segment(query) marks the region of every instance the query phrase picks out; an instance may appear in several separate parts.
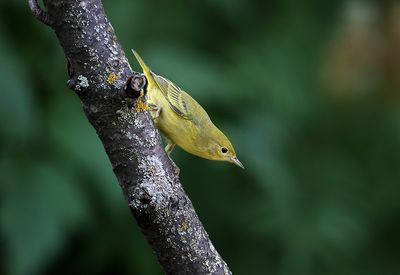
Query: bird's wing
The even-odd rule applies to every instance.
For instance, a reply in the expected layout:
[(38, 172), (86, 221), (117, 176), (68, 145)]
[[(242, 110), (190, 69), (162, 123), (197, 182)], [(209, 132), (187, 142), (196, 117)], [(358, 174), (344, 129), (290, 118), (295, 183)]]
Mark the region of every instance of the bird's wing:
[(188, 120), (193, 119), (188, 108), (188, 102), (184, 99), (188, 97), (187, 96), (184, 91), (183, 91), (172, 82), (160, 76), (153, 74), (153, 76), (161, 91), (167, 99), (172, 110), (180, 116)]

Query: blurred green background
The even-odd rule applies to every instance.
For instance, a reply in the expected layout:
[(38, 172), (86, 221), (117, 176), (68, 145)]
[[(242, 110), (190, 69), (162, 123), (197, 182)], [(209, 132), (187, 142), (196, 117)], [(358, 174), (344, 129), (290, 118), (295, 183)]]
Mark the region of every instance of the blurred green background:
[[(353, 274), (400, 274), (400, 3), (392, 1), (244, 0), (210, 0), (198, 1), (168, 0), (104, 0), (106, 12), (134, 68), (139, 69), (127, 50), (137, 49), (155, 72), (169, 78), (193, 95), (205, 108), (218, 126), (230, 137), (246, 170), (224, 163), (203, 160), (177, 149), (172, 156), (181, 169), (181, 180), (213, 242), (234, 273), (247, 275), (270, 274), (340, 275)], [(52, 30), (33, 18), (25, 0), (0, 1), (0, 274), (10, 275), (85, 274), (163, 274), (154, 255), (132, 218), (102, 146), (83, 113), (77, 96), (66, 88), (67, 74), (63, 53)]]

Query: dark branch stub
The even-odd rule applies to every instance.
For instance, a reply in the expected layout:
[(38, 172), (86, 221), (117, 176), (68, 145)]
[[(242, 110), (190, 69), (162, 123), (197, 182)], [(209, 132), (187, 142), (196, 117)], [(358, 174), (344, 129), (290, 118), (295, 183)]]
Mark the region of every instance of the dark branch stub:
[(132, 108), (126, 104), (126, 98), (133, 98), (137, 105), (139, 100), (145, 100), (147, 80), (142, 74), (132, 72), (124, 53), (116, 38), (114, 31), (104, 12), (101, 0), (44, 0), (46, 11), (42, 10), (35, 0), (29, 0), (29, 6), (37, 19), (53, 28), (68, 60), (69, 88), (76, 91), (81, 100), (85, 114), (97, 133), (102, 142), (132, 213), (167, 274), (210, 274), (227, 275), (232, 273), (212, 244), (178, 178), (174, 164), (165, 152), (159, 135), (148, 112)]
[(129, 77), (128, 78), (124, 87), (124, 92), (125, 90), (126, 97), (133, 98), (137, 98), (142, 95), (141, 94), (142, 89), (143, 90), (145, 95), (147, 83), (147, 81), (146, 77), (142, 74), (138, 73), (135, 73)]

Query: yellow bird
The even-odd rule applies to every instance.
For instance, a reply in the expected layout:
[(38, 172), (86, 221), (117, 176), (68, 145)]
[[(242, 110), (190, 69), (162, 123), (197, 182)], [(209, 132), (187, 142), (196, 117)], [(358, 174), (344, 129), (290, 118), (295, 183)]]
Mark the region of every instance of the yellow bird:
[(156, 127), (160, 130), (167, 140), (167, 145), (165, 149), (168, 154), (173, 150), (175, 144), (190, 153), (203, 158), (213, 160), (225, 161), (233, 163), (244, 169), (244, 167), (237, 157), (234, 149), (231, 143), (228, 139), (212, 122), (205, 110), (192, 97), (170, 81), (153, 73), (150, 69), (144, 62), (137, 52), (132, 50), (147, 79), (147, 100), (150, 110), (151, 115), (154, 121)]

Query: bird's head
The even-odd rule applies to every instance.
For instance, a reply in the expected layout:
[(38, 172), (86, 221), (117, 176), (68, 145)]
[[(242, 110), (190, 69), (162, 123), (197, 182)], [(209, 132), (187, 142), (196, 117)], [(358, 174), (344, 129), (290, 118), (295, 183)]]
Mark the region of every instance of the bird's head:
[(230, 162), (244, 169), (244, 167), (237, 157), (234, 149), (233, 146), (229, 140), (221, 131), (216, 128), (210, 143), (208, 147), (209, 147), (209, 149), (210, 159)]

